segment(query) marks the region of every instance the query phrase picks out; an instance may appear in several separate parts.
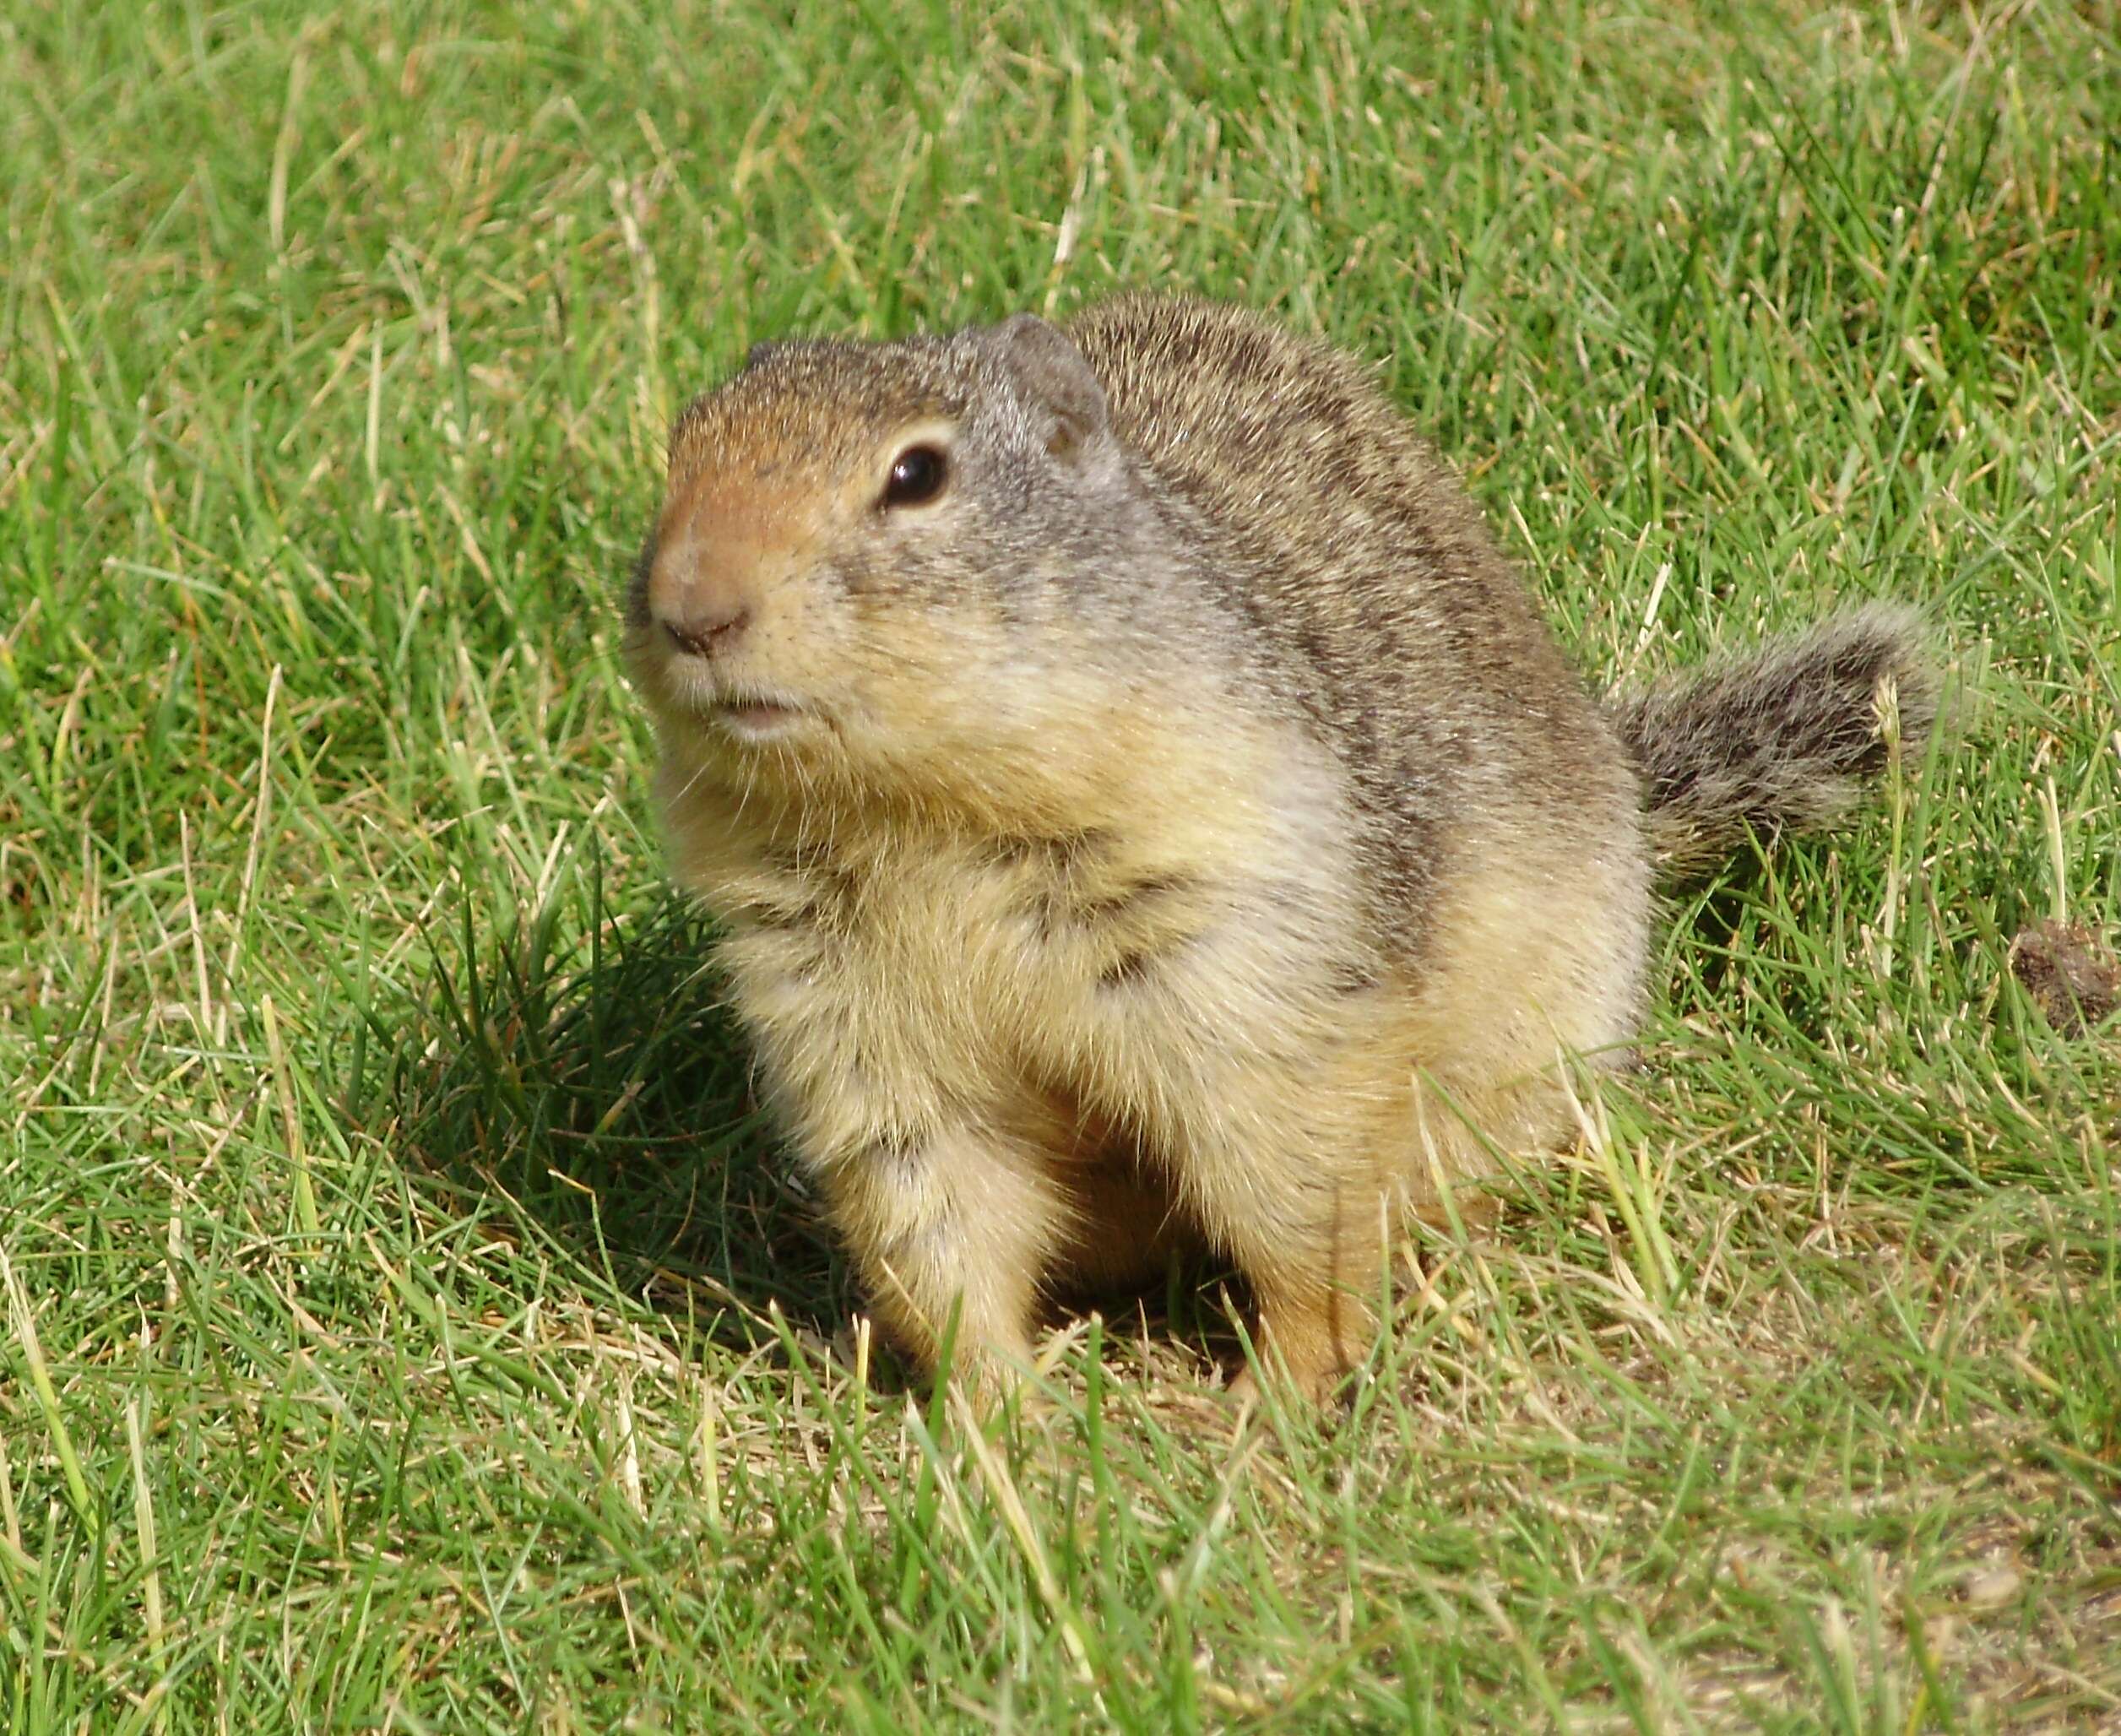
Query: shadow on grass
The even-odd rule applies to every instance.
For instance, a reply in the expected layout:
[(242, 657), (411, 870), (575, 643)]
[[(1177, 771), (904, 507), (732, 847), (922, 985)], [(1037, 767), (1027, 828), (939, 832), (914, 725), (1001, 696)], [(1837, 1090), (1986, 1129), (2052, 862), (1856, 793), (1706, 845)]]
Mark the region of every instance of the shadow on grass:
[(762, 1336), (759, 1318), (776, 1302), (795, 1331), (828, 1337), (855, 1302), (850, 1282), (751, 1094), (747, 1053), (708, 963), (711, 925), (675, 893), (659, 887), (638, 909), (611, 911), (594, 865), (572, 901), (556, 896), (542, 909), (480, 934), (467, 903), (452, 933), (431, 935), (434, 961), (424, 995), (405, 1014), (366, 1082), (372, 1120), (388, 1117), (385, 1138), (417, 1185), (453, 1212), (573, 1271), (578, 1282), (611, 1288), (697, 1320), (716, 1337), (748, 1348)]

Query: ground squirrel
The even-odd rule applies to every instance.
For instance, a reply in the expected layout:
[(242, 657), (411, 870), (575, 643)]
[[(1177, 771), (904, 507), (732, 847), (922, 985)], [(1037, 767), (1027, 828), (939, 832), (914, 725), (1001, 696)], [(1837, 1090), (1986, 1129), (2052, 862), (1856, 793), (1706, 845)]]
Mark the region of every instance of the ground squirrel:
[(1204, 1244), (1236, 1264), (1254, 1296), (1263, 1364), (1322, 1394), (1364, 1353), (1394, 1212), (1435, 1211), (1441, 1186), (1569, 1136), (1566, 1057), (1608, 1066), (1625, 1055), (1640, 1013), (1657, 863), (1709, 860), (1759, 830), (1829, 818), (1885, 758), (1878, 703), (1890, 691), (1908, 740), (1928, 727), (1935, 685), (1912, 615), (1874, 605), (1691, 682), (1602, 703), (1586, 691), (1456, 481), (1353, 361), (1235, 307), (1134, 296), (1055, 326), (1028, 314), (945, 337), (762, 344), (731, 380), (686, 409), (670, 436), (667, 494), (630, 591), (628, 660), (660, 735), (659, 794), (678, 873), (721, 920), (720, 955), (765, 1088), (885, 1326), (930, 1368), (954, 1319), (954, 1364), (986, 1384), (1023, 1368), (1044, 1297), (1142, 1281), (1180, 1244)]

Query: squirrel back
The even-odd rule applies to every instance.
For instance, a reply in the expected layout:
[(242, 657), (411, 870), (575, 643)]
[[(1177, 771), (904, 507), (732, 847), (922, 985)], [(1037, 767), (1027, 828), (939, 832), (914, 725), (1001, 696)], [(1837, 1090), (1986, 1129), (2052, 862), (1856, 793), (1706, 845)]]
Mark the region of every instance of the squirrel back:
[(1229, 305), (1132, 296), (1098, 306), (1066, 328), (1107, 390), (1115, 432), (1158, 485), (1192, 510), (1216, 601), (1257, 648), (1261, 665), (1287, 677), (1287, 701), (1334, 746), (1362, 813), (1373, 869), (1407, 932), (1417, 932), (1444, 841), (1437, 818), (1506, 814), (1512, 831), (1549, 830), (1572, 849), (1587, 811), (1595, 845), (1622, 844), (1637, 802), (1614, 735), (1451, 471), (1380, 392), (1371, 372), (1341, 353)]
[[(1524, 751), (1505, 762), (1514, 794), (1573, 805), (1611, 773), (1608, 744), (1570, 701), (1579, 685), (1451, 473), (1350, 358), (1219, 303), (1138, 296), (1100, 304), (1067, 328), (1105, 383), (1121, 437), (1226, 540), (1221, 566), (1231, 608), (1314, 679), (1294, 696), (1341, 744), (1353, 774), (1409, 832), (1421, 803), (1468, 794), (1439, 784), (1478, 772), (1464, 757), (1502, 737)], [(1672, 879), (1713, 867), (1745, 838), (1828, 825), (1847, 815), (1888, 755), (1880, 704), (1891, 708), (1893, 740), (1921, 742), (1935, 720), (1938, 679), (1919, 615), (1903, 605), (1874, 603), (1714, 666), (1607, 699), (1603, 712), (1636, 773), (1657, 871)], [(1425, 688), (1426, 646), (1449, 643), (1457, 677), (1440, 697)], [(1487, 735), (1467, 728), (1477, 710)]]

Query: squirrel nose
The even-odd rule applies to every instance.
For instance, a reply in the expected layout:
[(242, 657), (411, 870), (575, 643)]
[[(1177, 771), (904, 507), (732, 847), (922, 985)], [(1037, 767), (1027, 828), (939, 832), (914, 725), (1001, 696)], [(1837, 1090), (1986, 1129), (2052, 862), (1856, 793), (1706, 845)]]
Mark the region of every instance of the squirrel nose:
[(676, 537), (657, 554), (650, 571), (646, 599), (650, 614), (674, 647), (683, 654), (706, 658), (730, 653), (755, 617), (760, 599), (757, 552), (746, 547), (702, 540), (688, 534)]
[(681, 617), (665, 616), (661, 622), (666, 633), (681, 652), (706, 658), (731, 648), (751, 621), (751, 608), (740, 599), (697, 600)]

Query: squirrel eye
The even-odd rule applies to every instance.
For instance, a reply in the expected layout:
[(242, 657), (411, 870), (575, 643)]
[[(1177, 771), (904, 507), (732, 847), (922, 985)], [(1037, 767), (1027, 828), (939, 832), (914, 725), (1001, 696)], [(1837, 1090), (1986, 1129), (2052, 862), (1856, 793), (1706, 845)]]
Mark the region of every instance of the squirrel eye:
[(942, 453), (932, 446), (915, 445), (902, 452), (892, 463), (883, 496), (885, 506), (917, 505), (932, 500), (941, 492), (947, 477), (947, 464)]

